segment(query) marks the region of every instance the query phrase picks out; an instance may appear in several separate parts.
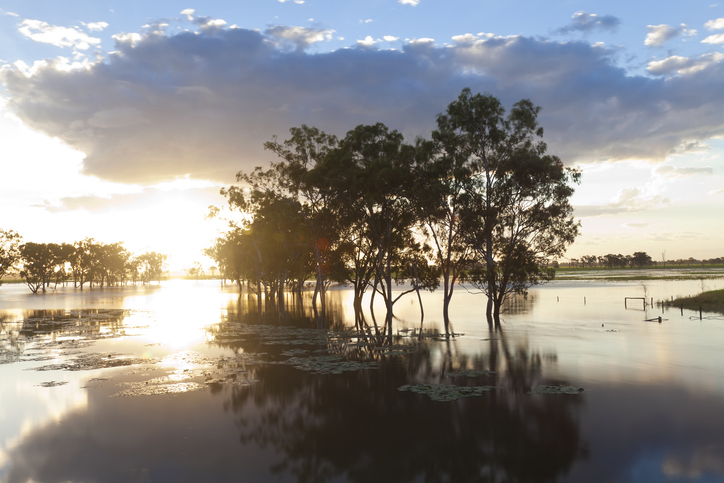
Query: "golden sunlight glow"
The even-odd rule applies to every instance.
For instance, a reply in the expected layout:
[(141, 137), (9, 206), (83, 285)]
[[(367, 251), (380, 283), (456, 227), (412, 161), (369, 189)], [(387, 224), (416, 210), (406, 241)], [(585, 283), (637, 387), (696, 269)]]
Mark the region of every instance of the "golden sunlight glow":
[[(208, 305), (201, 303), (195, 303), (202, 292), (194, 284), (179, 280), (171, 280), (164, 282), (164, 289), (153, 295), (153, 320), (143, 335), (152, 343), (158, 343), (168, 349), (175, 350), (190, 349), (199, 344), (203, 344), (206, 340), (205, 328), (217, 320), (210, 320)], [(182, 370), (185, 364), (180, 358), (178, 363), (170, 364)]]

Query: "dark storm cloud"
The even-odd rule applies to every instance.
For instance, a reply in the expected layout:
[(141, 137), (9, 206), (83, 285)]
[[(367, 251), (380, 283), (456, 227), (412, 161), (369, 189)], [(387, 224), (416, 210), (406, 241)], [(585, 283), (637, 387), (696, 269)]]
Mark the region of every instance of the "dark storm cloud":
[(611, 15), (606, 15), (600, 16), (596, 14), (590, 14), (584, 11), (580, 11), (573, 14), (571, 22), (567, 25), (556, 30), (555, 32), (561, 34), (566, 34), (574, 32), (579, 32), (588, 33), (596, 31), (614, 31), (621, 23), (620, 19)]
[(283, 140), (291, 127), (305, 123), (341, 135), (358, 124), (382, 122), (403, 132), (411, 141), (415, 135), (429, 136), (435, 117), (468, 85), (475, 92), (488, 92), (501, 98), (507, 107), (524, 97), (543, 107), (541, 119), (551, 151), (569, 163), (576, 160), (640, 158), (662, 159), (681, 145), (724, 134), (722, 62), (714, 62), (695, 72), (666, 79), (630, 76), (612, 63), (610, 50), (583, 42), (552, 42), (525, 37), (462, 36), (454, 46), (440, 47), (429, 41), (408, 42), (401, 51), (352, 48), (317, 54), (281, 47), (279, 39), (305, 43), (326, 34), (273, 27), (267, 33), (207, 23), (208, 28), (171, 35), (156, 30), (143, 35), (116, 35), (116, 50), (103, 62), (81, 70), (59, 70), (52, 60), (28, 76), (19, 68), (6, 68), (0, 75), (10, 97), (8, 104), (28, 126), (57, 138), (87, 154), (83, 166), (84, 173), (115, 181), (150, 183), (186, 175), (228, 182), (237, 170), (265, 164), (274, 159), (263, 148), (263, 142), (278, 134)]

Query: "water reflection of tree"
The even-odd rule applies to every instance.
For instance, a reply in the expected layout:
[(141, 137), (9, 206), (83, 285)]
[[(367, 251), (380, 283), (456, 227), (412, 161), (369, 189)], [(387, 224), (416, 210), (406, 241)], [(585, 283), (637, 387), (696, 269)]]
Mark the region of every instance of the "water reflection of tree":
[[(548, 358), (522, 347), (510, 350), (504, 338), (489, 341), (490, 350), (479, 356), (461, 356), (450, 350), (437, 355), (439, 344), (429, 345), (410, 356), (385, 358), (379, 370), (324, 376), (307, 374), (284, 366), (267, 366), (258, 368), (255, 375), (261, 382), (251, 388), (234, 388), (225, 407), (236, 412), (242, 442), (274, 446), (281, 453), (280, 462), (271, 469), (275, 473), (292, 473), (300, 481), (324, 481), (341, 476), (353, 481), (521, 481), (550, 481), (567, 472), (575, 460), (586, 455), (576, 416), (583, 401), (582, 396), (529, 396), (524, 393), (542, 379), (541, 368)], [(451, 383), (446, 373), (459, 368), (498, 371), (483, 382), (473, 379), (455, 384), (497, 385), (499, 389), (483, 396), (446, 403), (434, 402), (421, 395), (397, 392), (397, 387), (406, 383)]]

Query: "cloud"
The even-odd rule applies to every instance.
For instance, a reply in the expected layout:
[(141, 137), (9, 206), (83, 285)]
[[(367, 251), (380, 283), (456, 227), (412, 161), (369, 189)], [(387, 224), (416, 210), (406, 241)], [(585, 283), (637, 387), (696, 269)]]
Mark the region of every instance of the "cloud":
[(644, 44), (651, 47), (658, 47), (662, 45), (666, 42), (682, 34), (689, 36), (696, 35), (697, 31), (688, 29), (686, 24), (682, 24), (677, 27), (671, 26), (664, 24), (658, 25), (648, 25), (647, 27), (648, 33), (645, 39)]
[(611, 15), (598, 16), (597, 14), (590, 14), (584, 11), (578, 11), (572, 15), (572, 19), (571, 23), (556, 30), (555, 33), (565, 34), (573, 32), (579, 32), (588, 33), (596, 31), (614, 31), (621, 23), (620, 19)]
[(714, 174), (712, 167), (693, 167), (679, 168), (668, 165), (663, 165), (655, 168), (653, 172), (658, 175), (670, 177), (681, 178), (697, 175), (705, 175), (710, 176)]
[(383, 36), (383, 39), (388, 42), (394, 42), (400, 39), (398, 37), (388, 35), (384, 35), (386, 36)]
[(651, 223), (643, 222), (639, 222), (637, 223), (627, 223), (623, 224), (623, 227), (628, 228), (633, 228), (635, 229), (644, 228), (651, 225)]
[(8, 12), (4, 13), (4, 15), (16, 17), (20, 17), (19, 16), (17, 13), (11, 12)]
[(668, 75), (676, 73), (684, 75), (693, 73), (705, 69), (714, 64), (721, 62), (724, 58), (724, 54), (717, 52), (704, 54), (696, 58), (691, 58), (679, 56), (672, 56), (660, 61), (650, 61), (646, 69), (650, 74), (661, 75)]
[(285, 3), (291, 1), (296, 4), (303, 4), (306, 2), (303, 0), (277, 0), (281, 3)]
[(277, 45), (292, 45), (300, 52), (307, 48), (311, 44), (327, 40), (331, 40), (335, 31), (322, 29), (299, 27), (290, 27), (278, 25), (267, 29), (265, 33), (269, 36), (277, 40)]
[(20, 24), (19, 31), (25, 36), (37, 42), (51, 44), (60, 47), (71, 47), (81, 50), (87, 50), (92, 45), (100, 44), (101, 40), (90, 36), (85, 33), (73, 28), (54, 26), (42, 21), (27, 19)]
[(420, 2), (420, 0), (398, 0), (398, 4), (399, 3), (403, 5), (417, 6)]
[(47, 212), (55, 213), (77, 211), (85, 211), (91, 213), (100, 213), (113, 212), (119, 210), (142, 210), (155, 204), (168, 203), (169, 199), (185, 199), (197, 197), (205, 198), (218, 196), (219, 187), (198, 188), (164, 189), (153, 187), (155, 188), (145, 188), (139, 192), (129, 193), (117, 193), (106, 197), (91, 195), (64, 197), (54, 202), (46, 200), (41, 204), (34, 207), (44, 208)]
[(718, 34), (716, 35), (712, 35), (707, 37), (701, 41), (702, 43), (715, 44), (720, 44), (724, 43), (724, 34)]
[(372, 47), (375, 43), (379, 42), (375, 40), (370, 36), (366, 36), (365, 39), (361, 40), (357, 40), (357, 42), (358, 46), (365, 47)]
[(652, 209), (667, 205), (670, 201), (670, 199), (657, 195), (646, 195), (638, 188), (629, 187), (619, 190), (615, 198), (611, 202), (604, 205), (582, 205), (574, 207), (576, 217), (590, 217), (634, 212)]
[(108, 27), (110, 25), (106, 22), (101, 21), (101, 22), (86, 23), (82, 23), (91, 31), (101, 31)]
[[(27, 125), (84, 153), (83, 173), (118, 182), (150, 184), (183, 176), (229, 182), (237, 171), (267, 164), (275, 159), (262, 145), (275, 134), (284, 140), (290, 127), (308, 124), (339, 136), (359, 124), (382, 122), (404, 133), (411, 142), (416, 136), (429, 137), (437, 116), (466, 87), (498, 96), (507, 108), (524, 97), (543, 107), (540, 119), (550, 151), (569, 163), (629, 159), (662, 160), (683, 146), (724, 135), (724, 60), (712, 60), (700, 69), (681, 76), (657, 77), (630, 75), (616, 64), (614, 51), (580, 41), (556, 42), (523, 36), (463, 35), (451, 46), (437, 46), (432, 39), (415, 39), (395, 51), (370, 48), (345, 48), (317, 54), (284, 46), (284, 39), (296, 46), (326, 36), (328, 31), (290, 27), (272, 27), (266, 31), (222, 27), (175, 33), (152, 32), (116, 34), (114, 51), (104, 59), (71, 70), (68, 63), (55, 58), (37, 62), (31, 67), (9, 66), (0, 71), (10, 109)], [(371, 37), (362, 42), (378, 42)]]
[(708, 21), (705, 23), (705, 27), (710, 30), (719, 30), (724, 29), (724, 18), (719, 18), (717, 19)]

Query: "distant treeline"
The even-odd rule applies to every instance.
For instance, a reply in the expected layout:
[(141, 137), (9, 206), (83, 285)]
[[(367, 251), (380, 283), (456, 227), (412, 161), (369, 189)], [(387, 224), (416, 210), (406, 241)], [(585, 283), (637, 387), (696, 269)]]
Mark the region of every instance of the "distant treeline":
[(673, 266), (706, 265), (719, 265), (724, 264), (724, 257), (699, 260), (691, 257), (687, 259), (667, 260), (663, 252), (660, 260), (653, 260), (652, 257), (645, 252), (635, 252), (633, 255), (609, 254), (601, 256), (591, 255), (585, 255), (579, 258), (572, 258), (569, 262), (565, 262), (558, 264), (562, 267), (574, 267), (587, 268), (596, 267), (619, 268), (633, 268), (656, 267), (660, 266), (665, 267), (668, 265)]
[(66, 285), (72, 282), (74, 287), (82, 290), (86, 284), (92, 288), (94, 284), (100, 287), (131, 283), (159, 281), (165, 272), (166, 255), (153, 252), (149, 252), (134, 256), (124, 247), (122, 242), (108, 244), (97, 242), (90, 238), (70, 244), (22, 242), (22, 238), (16, 231), (0, 229), (0, 279), (7, 274), (15, 273), (23, 279), (33, 293), (44, 292), (51, 286)]

